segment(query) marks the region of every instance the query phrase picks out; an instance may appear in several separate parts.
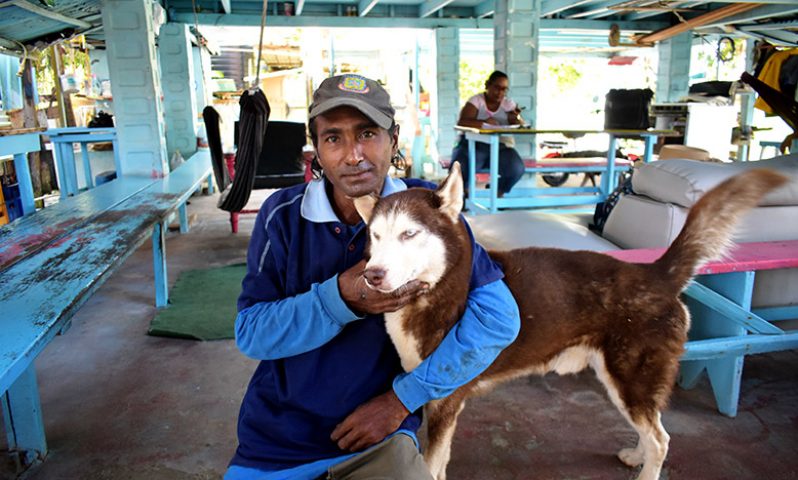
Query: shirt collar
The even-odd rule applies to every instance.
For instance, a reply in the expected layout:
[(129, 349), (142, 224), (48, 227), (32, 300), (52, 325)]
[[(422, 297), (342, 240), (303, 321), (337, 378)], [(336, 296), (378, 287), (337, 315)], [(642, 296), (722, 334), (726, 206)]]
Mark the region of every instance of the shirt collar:
[[(325, 180), (324, 177), (311, 181), (307, 187), (301, 205), (301, 213), (302, 217), (309, 221), (316, 223), (334, 222), (341, 223), (334, 211), (327, 195), (325, 187)], [(381, 194), (382, 197), (407, 189), (407, 185), (403, 181), (386, 176)]]

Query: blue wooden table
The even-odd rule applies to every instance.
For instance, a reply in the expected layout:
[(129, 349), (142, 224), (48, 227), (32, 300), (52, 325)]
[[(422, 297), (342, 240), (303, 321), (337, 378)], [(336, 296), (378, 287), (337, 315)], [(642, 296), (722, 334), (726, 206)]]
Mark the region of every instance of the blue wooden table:
[[(27, 466), (45, 457), (47, 449), (35, 370), (34, 360), (54, 337), (68, 329), (73, 315), (124, 261), (148, 238), (152, 237), (155, 280), (155, 305), (162, 308), (168, 304), (168, 291), (165, 248), (166, 223), (174, 211), (180, 212), (181, 232), (187, 231), (186, 200), (213, 174), (208, 151), (197, 153), (167, 176), (159, 179), (125, 177), (80, 194), (57, 205), (23, 218), (24, 222), (0, 228), (0, 309), (2, 316), (0, 340), (0, 396), (9, 450), (18, 454), (20, 465)], [(48, 224), (64, 219), (52, 230)]]
[[(669, 135), (676, 132), (668, 130), (543, 130), (524, 128), (503, 128), (481, 129), (457, 126), (456, 130), (462, 132), (468, 141), (469, 153), (469, 173), (467, 206), (476, 213), (488, 212), (496, 213), (499, 208), (529, 208), (595, 204), (604, 201), (617, 185), (617, 175), (620, 170), (616, 163), (617, 137), (637, 136), (644, 140), (644, 161), (648, 162), (652, 159), (654, 143), (659, 135)], [(542, 162), (537, 165), (526, 169), (526, 173), (571, 172), (591, 172), (602, 173), (601, 184), (597, 187), (553, 187), (544, 189), (532, 188), (515, 188), (502, 198), (498, 198), (499, 158), (499, 145), (501, 136), (529, 136), (539, 134), (561, 134), (568, 135), (605, 134), (609, 137), (607, 161), (603, 165), (590, 167), (580, 166), (559, 166)], [(477, 192), (476, 187), (475, 146), (478, 141), (490, 144), (490, 189), (486, 192)]]
[(121, 172), (116, 130), (112, 127), (91, 128), (87, 127), (67, 127), (47, 130), (44, 134), (48, 136), (53, 145), (54, 156), (59, 177), (59, 189), (61, 193), (61, 198), (78, 194), (78, 183), (73, 144), (79, 143), (86, 187), (90, 189), (94, 187), (94, 178), (92, 173), (88, 150), (88, 143), (105, 142), (113, 142), (115, 169), (119, 177)]
[(27, 153), (41, 150), (40, 141), (40, 132), (44, 129), (34, 128), (26, 128), (28, 129), (4, 130), (0, 130), (0, 156), (13, 155), (22, 206), (22, 214), (25, 215), (35, 212), (34, 196), (30, 171), (27, 159)]

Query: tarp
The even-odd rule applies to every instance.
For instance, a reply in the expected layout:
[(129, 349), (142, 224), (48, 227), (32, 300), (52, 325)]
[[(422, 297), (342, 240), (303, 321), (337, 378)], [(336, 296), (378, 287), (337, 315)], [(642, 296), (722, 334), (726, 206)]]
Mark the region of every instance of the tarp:
[(264, 94), (259, 88), (253, 92), (244, 91), (239, 102), (240, 108), (238, 149), (236, 155), (234, 179), (230, 188), (224, 190), (218, 203), (218, 208), (231, 212), (241, 211), (249, 199), (254, 183), (257, 165), (263, 147), (263, 143), (270, 113), (270, 106)]
[(227, 189), (231, 182), (224, 159), (221, 138), (219, 121), (220, 116), (213, 106), (206, 106), (203, 110), (203, 118), (205, 126), (208, 145), (211, 156), (213, 170), (217, 185), (220, 191)]

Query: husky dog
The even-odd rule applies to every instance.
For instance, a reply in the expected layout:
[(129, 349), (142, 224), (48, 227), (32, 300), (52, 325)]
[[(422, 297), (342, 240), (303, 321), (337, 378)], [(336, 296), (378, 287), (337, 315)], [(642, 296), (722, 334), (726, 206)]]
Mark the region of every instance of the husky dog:
[[(651, 264), (628, 264), (601, 253), (533, 247), (489, 254), (502, 266), (506, 282), (519, 306), (522, 326), (519, 335), (482, 374), (447, 397), (427, 404), (425, 412), (428, 420), (428, 444), (425, 456), (434, 478), (444, 480), (457, 418), (467, 398), (486, 392), (504, 381), (531, 374), (576, 373), (589, 365), (606, 388), (609, 398), (640, 436), (636, 447), (621, 449), (617, 457), (630, 468), (642, 465), (638, 480), (658, 480), (668, 450), (669, 436), (661, 424), (661, 413), (671, 393), (690, 324), (689, 313), (679, 296), (700, 265), (725, 253), (738, 218), (768, 192), (784, 183), (786, 178), (768, 170), (753, 170), (730, 179), (710, 191), (691, 209), (683, 230), (660, 259)], [(412, 370), (437, 347), (441, 340), (462, 315), (466, 305), (472, 256), (469, 237), (460, 214), (464, 189), (457, 164), (436, 191), (414, 188), (381, 199), (371, 196), (356, 199), (356, 208), (369, 226), (368, 261), (364, 276), (371, 287), (388, 293), (414, 279), (429, 283), (429, 293), (398, 311), (385, 314), (386, 327), (399, 354), (404, 370)]]

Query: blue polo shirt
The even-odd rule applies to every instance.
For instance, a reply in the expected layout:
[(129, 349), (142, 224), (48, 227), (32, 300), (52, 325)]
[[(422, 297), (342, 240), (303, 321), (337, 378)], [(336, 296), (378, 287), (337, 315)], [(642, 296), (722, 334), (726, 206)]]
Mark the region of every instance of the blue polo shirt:
[[(516, 336), (521, 325), (517, 305), (502, 279), (503, 273), (471, 236), (473, 252), (469, 297), (464, 315), (433, 353), (411, 372), (403, 373), (396, 352), (386, 332), (382, 315), (357, 316), (342, 300), (338, 287), (338, 275), (362, 260), (367, 236), (364, 222), (352, 226), (342, 223), (335, 215), (326, 192), (324, 179), (277, 191), (264, 202), (257, 217), (247, 257), (247, 273), (243, 281), (235, 327), (237, 345), (244, 354), (261, 361), (253, 375), (241, 405), (238, 426), (238, 447), (225, 478), (297, 479), (318, 477), (330, 466), (353, 455), (340, 449), (329, 437), (336, 426), (359, 406), (391, 388), (411, 413), (397, 431), (414, 435), (421, 422), (421, 406), (431, 400), (444, 397), (481, 373)], [(413, 187), (435, 188), (429, 182), (386, 178), (382, 196)]]

